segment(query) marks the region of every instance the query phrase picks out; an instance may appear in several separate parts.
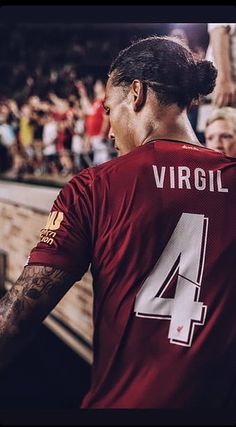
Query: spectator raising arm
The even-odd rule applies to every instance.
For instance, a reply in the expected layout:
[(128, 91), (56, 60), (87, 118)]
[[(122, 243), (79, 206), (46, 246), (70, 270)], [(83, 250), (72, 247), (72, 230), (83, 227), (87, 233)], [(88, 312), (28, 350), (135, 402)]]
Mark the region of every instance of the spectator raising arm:
[(84, 114), (89, 115), (93, 113), (93, 107), (88, 95), (86, 88), (84, 84), (81, 80), (77, 80), (75, 83), (75, 85), (79, 93), (80, 97), (81, 106)]
[(218, 74), (216, 82), (216, 86), (213, 95), (213, 104), (218, 107), (229, 106), (235, 105), (236, 101), (236, 83), (233, 78), (232, 71), (231, 44), (231, 40), (230, 27), (222, 24), (209, 29), (210, 43), (212, 47), (213, 55), (216, 66), (218, 70)]

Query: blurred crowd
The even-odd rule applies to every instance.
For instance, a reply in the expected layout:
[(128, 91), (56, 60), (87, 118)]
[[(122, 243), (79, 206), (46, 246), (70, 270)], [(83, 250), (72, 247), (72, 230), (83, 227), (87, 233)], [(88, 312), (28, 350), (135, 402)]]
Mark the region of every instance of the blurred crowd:
[[(109, 135), (109, 123), (102, 104), (105, 92), (105, 82), (111, 60), (121, 48), (126, 46), (128, 33), (117, 32), (115, 37), (107, 38), (107, 31), (97, 31), (91, 26), (89, 31), (66, 27), (60, 26), (56, 27), (18, 26), (12, 29), (2, 25), (0, 31), (2, 42), (0, 72), (0, 173), (16, 179), (31, 177), (52, 177), (56, 179), (66, 179), (84, 168), (102, 163), (113, 158), (117, 155)], [(234, 147), (223, 151), (236, 157), (236, 74), (236, 24), (208, 24), (208, 45), (200, 42), (199, 35), (194, 44), (188, 37), (191, 33), (187, 34), (183, 28), (174, 25), (169, 35), (182, 39), (193, 51), (197, 58), (207, 58), (214, 61), (218, 69), (216, 88), (212, 96), (193, 106), (189, 112), (189, 118), (199, 140), (211, 148), (229, 147), (228, 141), (233, 141)], [(223, 112), (219, 111), (211, 121), (210, 112), (217, 108), (226, 108)], [(168, 27), (159, 25), (159, 31), (168, 32)], [(223, 142), (216, 142), (216, 138), (223, 138)], [(212, 48), (214, 53), (210, 55)]]
[(91, 29), (91, 34), (84, 30), (78, 31), (77, 27), (61, 25), (57, 26), (17, 25), (12, 28), (3, 24), (0, 28), (0, 35), (2, 41), (0, 71), (0, 169), (5, 175), (19, 179), (30, 176), (40, 177), (67, 178), (86, 166), (96, 165), (112, 158), (116, 154), (108, 136), (108, 126), (102, 105), (102, 100), (104, 96), (104, 80), (114, 51), (120, 48), (101, 32), (95, 37), (96, 31)]
[(8, 159), (11, 163), (11, 167), (8, 171), (8, 176), (18, 179), (26, 175), (34, 175), (38, 177), (48, 175), (56, 178), (59, 176), (66, 177), (74, 174), (86, 167), (100, 164), (114, 157), (116, 153), (109, 138), (109, 123), (102, 104), (105, 88), (103, 80), (98, 79), (94, 81), (74, 80), (75, 91), (66, 98), (62, 98), (52, 92), (48, 93), (47, 98), (43, 100), (37, 95), (30, 96), (21, 104), (10, 98), (6, 98), (0, 102), (0, 144), (7, 149)]

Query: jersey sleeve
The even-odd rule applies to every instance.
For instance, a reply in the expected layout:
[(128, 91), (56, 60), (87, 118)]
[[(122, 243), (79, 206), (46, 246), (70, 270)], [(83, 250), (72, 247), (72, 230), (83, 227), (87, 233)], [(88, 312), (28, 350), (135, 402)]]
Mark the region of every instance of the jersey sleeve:
[(92, 214), (91, 191), (92, 176), (86, 168), (65, 185), (54, 202), (46, 223), (44, 228), (40, 231), (40, 239), (37, 245), (31, 251), (26, 265), (39, 265), (52, 266), (69, 272), (75, 275), (78, 281), (88, 269), (91, 259), (91, 232)]

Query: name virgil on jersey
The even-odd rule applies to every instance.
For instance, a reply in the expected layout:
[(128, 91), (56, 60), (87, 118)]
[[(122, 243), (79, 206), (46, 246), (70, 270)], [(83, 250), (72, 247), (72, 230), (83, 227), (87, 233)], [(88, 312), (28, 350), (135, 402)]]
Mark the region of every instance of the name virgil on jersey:
[(188, 190), (195, 189), (199, 191), (209, 190), (211, 192), (222, 192), (224, 193), (229, 191), (228, 187), (223, 187), (222, 181), (221, 170), (205, 170), (199, 167), (195, 168), (192, 170), (186, 166), (177, 166), (179, 167), (171, 166), (163, 166), (159, 167), (156, 165), (152, 165), (155, 183), (158, 189), (162, 189), (168, 187), (171, 189), (186, 189)]

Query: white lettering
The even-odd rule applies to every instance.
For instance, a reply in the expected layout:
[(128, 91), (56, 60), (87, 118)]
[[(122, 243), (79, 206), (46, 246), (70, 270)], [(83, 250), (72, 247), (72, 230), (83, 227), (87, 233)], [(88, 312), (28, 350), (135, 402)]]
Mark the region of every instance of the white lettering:
[(159, 178), (157, 166), (153, 165), (152, 164), (154, 175), (154, 176), (157, 188), (163, 188), (165, 173), (166, 169), (165, 165), (164, 167), (161, 167), (161, 173)]
[(170, 188), (175, 188), (175, 178), (174, 167), (172, 166), (170, 166)]
[[(205, 170), (199, 167), (192, 170), (186, 166), (177, 166), (179, 167), (169, 166), (170, 167), (163, 166), (159, 167), (155, 165), (152, 165), (153, 172), (155, 181), (156, 187), (160, 189), (168, 186), (170, 188), (175, 190), (177, 182), (176, 180), (178, 176), (178, 189), (189, 189), (194, 188), (199, 191), (207, 190), (211, 192), (217, 191), (220, 192), (227, 192), (230, 190), (226, 187), (223, 187), (222, 180), (222, 170)], [(51, 226), (50, 229), (54, 229)], [(168, 172), (169, 174), (169, 180), (168, 177)], [(50, 237), (55, 237), (53, 236), (47, 236)]]
[(221, 172), (220, 170), (217, 170), (217, 183), (218, 191), (221, 192), (228, 192), (228, 188), (224, 188), (222, 187)]
[(190, 169), (187, 167), (183, 166), (179, 166), (178, 169), (178, 185), (181, 190), (183, 187), (183, 183), (185, 183), (187, 189), (191, 189), (190, 180), (189, 182), (190, 174)]
[(214, 174), (212, 170), (209, 170), (209, 190), (212, 192), (214, 192)]
[(194, 171), (194, 178), (195, 188), (198, 190), (205, 190), (206, 188), (206, 175), (205, 171), (201, 168), (196, 168)]

